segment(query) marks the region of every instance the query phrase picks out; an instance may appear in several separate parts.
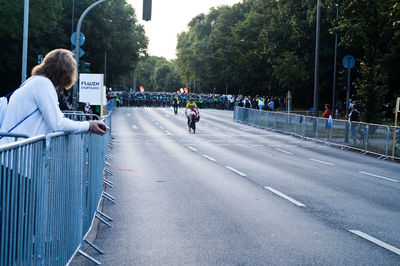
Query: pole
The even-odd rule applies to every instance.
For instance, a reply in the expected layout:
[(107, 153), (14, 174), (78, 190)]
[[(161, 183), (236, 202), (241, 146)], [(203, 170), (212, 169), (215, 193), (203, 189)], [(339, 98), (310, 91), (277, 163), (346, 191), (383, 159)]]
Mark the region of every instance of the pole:
[(318, 0), (317, 3), (317, 11), (316, 32), (316, 39), (315, 60), (315, 65), (314, 86), (314, 103), (313, 105), (314, 111), (313, 113), (314, 117), (318, 117), (318, 97), (319, 77), (319, 58), (320, 38), (320, 0)]
[(349, 68), (346, 69), (348, 70), (347, 77), (347, 85), (346, 102), (346, 119), (348, 118), (349, 110), (349, 105), (350, 89), (350, 81), (351, 69)]
[[(76, 35), (76, 39), (75, 58), (77, 67), (79, 68), (80, 40), (80, 36), (81, 28), (83, 20), (89, 11), (96, 6), (106, 1), (107, 0), (100, 0), (96, 2), (95, 2), (84, 11), (79, 20), (77, 26)], [(74, 85), (73, 90), (73, 110), (77, 110), (78, 101), (77, 97), (78, 91), (78, 83), (77, 81)]]
[[(334, 68), (333, 83), (333, 87), (332, 102), (332, 106), (331, 110), (333, 111), (333, 117), (335, 117), (335, 105), (336, 87), (336, 79), (337, 61), (337, 50), (338, 36), (339, 35), (335, 34), (335, 41), (334, 60)], [(337, 10), (336, 17), (336, 21), (338, 21), (339, 15), (339, 4), (336, 4)]]
[(398, 117), (398, 113), (400, 108), (400, 97), (398, 97), (396, 101), (395, 118), (394, 130), (393, 134), (393, 138), (392, 155), (392, 159), (394, 159), (395, 148), (396, 134), (396, 130)]
[(28, 38), (28, 34), (29, 14), (29, 0), (25, 0), (24, 7), (24, 16), (23, 35), (23, 43), (22, 62), (22, 66), (21, 83), (22, 83), (26, 80), (27, 74), (27, 54)]
[[(74, 18), (75, 14), (74, 16), (75, 10), (75, 3), (74, 5), (75, 0), (72, 0), (72, 29), (71, 34), (73, 34), (74, 30)], [(73, 48), (73, 46), (71, 42), (71, 51)]]
[(106, 81), (107, 65), (107, 52), (105, 49), (104, 62), (104, 85), (106, 85)]

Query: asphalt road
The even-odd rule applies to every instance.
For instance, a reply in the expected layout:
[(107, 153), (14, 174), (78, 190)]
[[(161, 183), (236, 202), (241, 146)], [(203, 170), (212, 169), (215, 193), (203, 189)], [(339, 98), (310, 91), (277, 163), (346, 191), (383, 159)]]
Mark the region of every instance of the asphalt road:
[[(298, 138), (234, 122), (230, 111), (201, 110), (201, 119), (197, 126), (196, 134), (189, 134), (183, 110), (174, 116), (172, 108), (118, 108), (112, 114), (112, 132), (114, 139), (112, 168), (115, 174), (111, 179), (116, 187), (107, 191), (117, 198), (117, 204), (105, 203), (104, 212), (114, 218), (112, 229), (100, 224), (95, 244), (107, 254), (99, 255), (85, 245), (85, 250), (104, 265), (400, 265), (400, 164), (382, 160)], [(70, 265), (93, 265), (79, 256)]]

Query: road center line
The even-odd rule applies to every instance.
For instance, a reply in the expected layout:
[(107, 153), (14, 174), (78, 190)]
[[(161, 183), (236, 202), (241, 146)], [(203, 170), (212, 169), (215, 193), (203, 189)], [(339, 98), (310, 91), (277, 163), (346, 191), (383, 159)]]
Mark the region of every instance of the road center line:
[(384, 242), (369, 235), (357, 230), (349, 230), (350, 232), (355, 234), (362, 238), (363, 238), (375, 244), (384, 248), (397, 254), (398, 255), (400, 255), (400, 249), (393, 246)]
[(216, 160), (213, 158), (207, 155), (203, 155), (203, 157), (211, 161), (215, 162)]
[(362, 171), (357, 171), (360, 173), (371, 176), (383, 179), (394, 182), (398, 182), (400, 181), (396, 180), (389, 178), (378, 175), (377, 175), (370, 173)]
[(291, 155), (293, 155), (293, 153), (291, 152), (286, 151), (278, 148), (276, 148), (276, 150), (281, 152), (284, 153)]
[(186, 147), (195, 152), (197, 152), (197, 148), (196, 150), (195, 148), (191, 146), (188, 146)]
[(246, 177), (247, 175), (229, 166), (226, 166), (226, 168), (232, 171), (241, 176)]
[(312, 158), (309, 160), (313, 161), (328, 165), (335, 165), (333, 164), (328, 162), (322, 161), (316, 159), (312, 159)]
[(300, 207), (304, 207), (307, 206), (303, 204), (286, 195), (285, 194), (270, 187), (266, 187), (264, 188), (279, 196), (287, 200)]

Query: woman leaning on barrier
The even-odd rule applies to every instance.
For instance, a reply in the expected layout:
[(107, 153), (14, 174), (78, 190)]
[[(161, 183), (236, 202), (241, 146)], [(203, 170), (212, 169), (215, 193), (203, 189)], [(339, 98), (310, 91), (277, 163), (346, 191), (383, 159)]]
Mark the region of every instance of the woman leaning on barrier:
[[(57, 131), (69, 133), (81, 133), (86, 132), (100, 135), (104, 135), (109, 129), (102, 121), (86, 121), (82, 122), (78, 121), (74, 121), (64, 117), (59, 107), (57, 94), (57, 90), (65, 88), (68, 89), (76, 82), (77, 77), (76, 62), (71, 51), (64, 49), (57, 49), (48, 53), (41, 64), (34, 67), (32, 71), (32, 76), (23, 83), (11, 96), (0, 132), (9, 132), (31, 136), (46, 134)], [(11, 138), (4, 138), (0, 140), (0, 144), (4, 144), (14, 140)]]

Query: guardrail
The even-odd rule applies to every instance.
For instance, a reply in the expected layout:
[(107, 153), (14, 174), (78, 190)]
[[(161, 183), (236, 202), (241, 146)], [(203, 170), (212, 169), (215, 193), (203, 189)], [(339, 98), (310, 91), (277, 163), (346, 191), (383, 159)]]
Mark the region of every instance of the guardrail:
[(240, 122), (265, 128), (276, 130), (283, 132), (332, 144), (359, 150), (366, 153), (372, 153), (387, 158), (400, 159), (400, 127), (393, 127), (385, 125), (362, 123), (364, 122), (351, 122), (344, 120), (333, 119), (332, 125), (326, 124), (328, 119), (289, 113), (263, 111), (235, 106), (234, 113), (234, 120)]
[[(0, 265), (67, 265), (76, 254), (82, 250), (84, 240), (97, 214), (99, 203), (103, 194), (103, 178), (110, 133), (102, 137), (97, 135), (53, 133), (46, 136), (38, 136), (14, 142), (0, 147), (1, 172), (0, 195), (1, 216), (0, 247)], [(106, 117), (105, 121), (110, 127), (110, 117)]]

